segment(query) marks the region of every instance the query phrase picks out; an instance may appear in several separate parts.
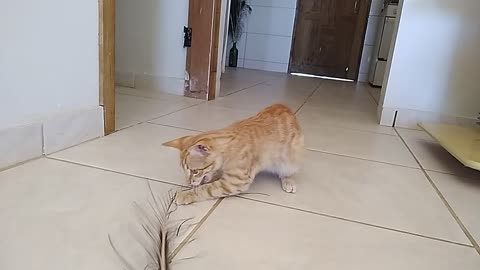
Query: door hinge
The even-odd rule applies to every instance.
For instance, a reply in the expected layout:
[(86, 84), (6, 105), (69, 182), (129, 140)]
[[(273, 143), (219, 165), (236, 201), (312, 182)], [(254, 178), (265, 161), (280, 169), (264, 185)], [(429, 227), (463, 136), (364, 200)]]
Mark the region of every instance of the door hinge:
[(358, 0), (356, 0), (354, 4), (354, 14), (358, 14), (359, 10), (359, 7)]
[(191, 47), (192, 39), (192, 29), (193, 28), (184, 26), (184, 43), (183, 47), (185, 48), (187, 47)]

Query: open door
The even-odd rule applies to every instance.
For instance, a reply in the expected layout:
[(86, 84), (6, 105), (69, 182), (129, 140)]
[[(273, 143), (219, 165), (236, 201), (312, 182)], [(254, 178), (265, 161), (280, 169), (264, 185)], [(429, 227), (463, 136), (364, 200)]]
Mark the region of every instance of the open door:
[(371, 0), (298, 0), (297, 11), (290, 61), (289, 71), (293, 73), (305, 73), (314, 75), (325, 76), (356, 80), (358, 75), (361, 54), (370, 4)]
[(191, 97), (208, 100), (213, 100), (215, 97), (218, 75), (217, 77), (219, 49), (220, 37), (220, 23), (222, 0), (189, 0), (189, 17), (188, 22), (191, 29), (191, 47), (187, 47), (187, 60), (186, 65), (187, 77), (185, 83), (185, 95)]

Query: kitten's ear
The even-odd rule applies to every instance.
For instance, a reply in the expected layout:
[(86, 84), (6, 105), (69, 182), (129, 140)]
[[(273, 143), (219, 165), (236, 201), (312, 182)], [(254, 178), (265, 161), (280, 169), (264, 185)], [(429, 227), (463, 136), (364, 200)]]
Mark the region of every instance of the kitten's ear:
[(189, 151), (192, 155), (196, 155), (207, 156), (211, 150), (208, 146), (201, 144), (197, 144), (193, 146), (189, 149)]
[(187, 141), (192, 137), (190, 136), (183, 136), (185, 137), (178, 138), (174, 140), (166, 142), (161, 145), (165, 146), (175, 148), (181, 151), (187, 147)]

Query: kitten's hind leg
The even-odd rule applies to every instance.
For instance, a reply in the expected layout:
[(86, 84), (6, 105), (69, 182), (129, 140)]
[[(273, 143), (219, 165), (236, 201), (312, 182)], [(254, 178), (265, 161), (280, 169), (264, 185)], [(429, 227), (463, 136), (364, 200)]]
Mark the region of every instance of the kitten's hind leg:
[(289, 161), (290, 162), (285, 162), (279, 166), (277, 168), (277, 172), (279, 177), (281, 181), (281, 185), (283, 190), (288, 193), (295, 193), (296, 191), (296, 182), (294, 178), (299, 169), (299, 167), (296, 163)]
[(295, 180), (291, 177), (282, 177), (280, 178), (281, 182), (282, 188), (285, 192), (290, 193), (295, 193), (296, 191), (296, 185)]

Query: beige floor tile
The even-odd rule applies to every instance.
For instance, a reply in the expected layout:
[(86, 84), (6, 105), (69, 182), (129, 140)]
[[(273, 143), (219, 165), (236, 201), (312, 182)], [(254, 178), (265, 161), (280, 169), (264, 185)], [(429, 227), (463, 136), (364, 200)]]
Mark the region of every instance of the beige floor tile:
[(162, 146), (163, 142), (186, 135), (193, 134), (193, 132), (185, 130), (151, 124), (142, 124), (120, 131), (108, 136), (53, 154), (52, 157), (73, 162), (121, 172), (168, 182), (176, 184), (185, 184), (185, 176), (179, 164), (179, 155), (177, 150)]
[(443, 239), (460, 243), (469, 244), (468, 240), (461, 229), (442, 202), (424, 175), (421, 170), (385, 164), (307, 151), (302, 170), (296, 177), (297, 183), (297, 194), (286, 193), (281, 189), (279, 180), (275, 176), (263, 175), (258, 176), (254, 184), (248, 192), (254, 193), (246, 196), (254, 199), (344, 218), (417, 234)]
[[(232, 198), (223, 201), (194, 236), (196, 240), (178, 254), (172, 269), (176, 270), (189, 269), (208, 269), (215, 270), (257, 269), (261, 270), (292, 269), (314, 270), (321, 269), (399, 269), (428, 269), (443, 270), (458, 269), (471, 270), (480, 268), (480, 256), (471, 248), (380, 229), (342, 221), (236, 198)], [(192, 259), (181, 261), (182, 258), (192, 257)]]
[(256, 76), (250, 77), (235, 77), (231, 76), (233, 77), (225, 77), (221, 78), (220, 91), (220, 97), (226, 96), (234, 93), (251, 87), (261, 83), (265, 81), (265, 79), (260, 77), (260, 78)]
[(365, 159), (418, 168), (418, 165), (411, 154), (405, 146), (399, 137), (395, 136), (355, 130), (339, 128), (330, 126), (323, 126), (315, 124), (310, 125), (304, 122), (302, 126), (305, 136), (306, 147), (309, 149), (348, 156)]
[(191, 105), (198, 104), (204, 102), (204, 100), (197, 99), (185, 97), (180, 95), (176, 95), (170, 94), (163, 92), (150, 89), (142, 89), (122, 87), (117, 86), (115, 90), (116, 90), (116, 94), (134, 96), (147, 98), (151, 100), (155, 100), (160, 102), (171, 103), (184, 103), (187, 105)]
[(358, 84), (346, 82), (328, 81), (324, 81), (308, 101), (307, 104), (311, 105), (337, 109), (357, 111), (376, 112), (377, 108), (377, 105), (372, 97), (368, 92), (368, 85), (364, 84)]
[(219, 106), (215, 106), (210, 103), (204, 103), (166, 116), (150, 121), (152, 123), (177, 127), (201, 131), (205, 131), (223, 128), (237, 121), (253, 116), (256, 112), (237, 109), (233, 109)]
[(381, 88), (377, 87), (368, 87), (367, 89), (370, 93), (378, 105), (381, 95)]
[(288, 76), (283, 73), (279, 73), (264, 71), (255, 70), (240, 68), (227, 68), (226, 72), (221, 74), (221, 85), (220, 96), (225, 96), (236, 92), (242, 90), (246, 89), (258, 84), (274, 79), (282, 78)]
[(335, 109), (327, 106), (326, 108), (321, 105), (314, 106), (307, 103), (300, 110), (297, 114), (299, 120), (302, 126), (304, 125), (311, 126), (321, 126), (326, 125), (358, 130), (366, 131), (396, 136), (396, 133), (392, 127), (380, 126), (377, 119), (376, 113), (372, 111), (370, 112), (356, 111), (344, 110), (340, 108)]
[(173, 99), (156, 99), (130, 95), (116, 94), (116, 128), (117, 130), (131, 126), (142, 122), (186, 108), (195, 104), (197, 101), (186, 98), (183, 100)]
[(473, 179), (463, 178), (458, 176), (434, 172), (427, 172), (433, 181), (437, 186), (455, 212), (475, 239), (477, 243), (480, 243), (480, 183), (479, 179)]
[(294, 111), (300, 107), (314, 90), (301, 90), (295, 91), (291, 88), (285, 89), (278, 88), (269, 84), (261, 84), (236, 93), (210, 102), (212, 105), (235, 109), (246, 110), (253, 112), (257, 112), (275, 103), (282, 103), (287, 105)]
[(323, 83), (327, 82), (321, 79), (302, 77), (289, 75), (280, 78), (272, 79), (263, 84), (268, 85), (277, 90), (290, 90), (294, 92), (302, 91), (306, 90), (309, 94)]
[(457, 160), (447, 151), (424, 131), (421, 131), (397, 128), (397, 130), (402, 137), (425, 169), (435, 171), (453, 174), (480, 180), (480, 172), (466, 167)]
[[(86, 167), (47, 159), (40, 159), (0, 173), (0, 214), (2, 237), (0, 244), (0, 268), (12, 270), (23, 269), (121, 269), (122, 266), (109, 244), (108, 235), (111, 235), (116, 247), (139, 269), (143, 269), (148, 260), (140, 242), (147, 246), (151, 243), (142, 231), (140, 219), (144, 217), (132, 206), (135, 201), (142, 209), (147, 209), (150, 196), (148, 186), (145, 180)], [(200, 204), (184, 207), (172, 215), (172, 222), (186, 218), (193, 218), (176, 241), (172, 241), (171, 250), (175, 248), (193, 227), (208, 211), (215, 202), (207, 202)], [(174, 186), (151, 182), (152, 191), (159, 196), (167, 193)]]

